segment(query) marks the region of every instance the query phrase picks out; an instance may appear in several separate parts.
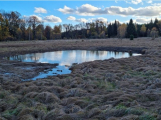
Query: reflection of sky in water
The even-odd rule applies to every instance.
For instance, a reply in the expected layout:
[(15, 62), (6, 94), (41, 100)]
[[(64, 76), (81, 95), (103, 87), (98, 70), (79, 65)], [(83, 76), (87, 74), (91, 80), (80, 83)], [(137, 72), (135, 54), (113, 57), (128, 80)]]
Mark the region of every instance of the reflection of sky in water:
[[(69, 67), (61, 66), (57, 66), (57, 68), (53, 68), (52, 70), (45, 72), (40, 73), (39, 75), (31, 79), (34, 80), (35, 80), (39, 78), (44, 78), (48, 76), (51, 76), (59, 74), (59, 75), (64, 74), (69, 74), (72, 72), (67, 68)], [(61, 71), (56, 71), (58, 70), (63, 70)]]
[[(56, 73), (57, 74), (69, 74), (71, 72), (67, 67), (66, 69), (65, 65), (71, 66), (74, 63), (80, 63), (89, 61), (100, 60), (108, 59), (112, 57), (118, 59), (116, 58), (121, 58), (130, 57), (130, 54), (127, 52), (121, 52), (103, 51), (96, 51), (78, 50), (68, 50), (64, 51), (59, 51), (49, 52), (41, 53), (37, 53), (22, 55), (15, 56), (8, 58), (11, 60), (18, 60), (24, 62), (29, 62), (46, 63), (51, 63), (51, 64), (55, 63), (59, 63), (59, 67), (58, 65), (57, 68), (52, 69), (52, 71), (48, 71), (48, 75), (44, 76), (42, 72), (37, 78), (43, 78), (47, 76), (52, 75)], [(134, 54), (131, 56), (136, 56), (140, 54)], [(57, 70), (62, 70), (62, 72), (58, 72)]]

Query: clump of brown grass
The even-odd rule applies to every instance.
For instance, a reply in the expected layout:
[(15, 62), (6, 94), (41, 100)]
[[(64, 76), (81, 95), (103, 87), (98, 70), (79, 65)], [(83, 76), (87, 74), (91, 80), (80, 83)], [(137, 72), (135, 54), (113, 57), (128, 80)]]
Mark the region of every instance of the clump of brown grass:
[(21, 116), (17, 119), (20, 120), (34, 120), (34, 117), (31, 115), (28, 114), (26, 115)]
[(66, 91), (66, 89), (58, 86), (50, 86), (52, 87), (48, 87), (47, 86), (46, 91), (51, 92), (57, 95), (65, 91)]
[(59, 81), (58, 80), (58, 85), (62, 87), (66, 87), (69, 86), (70, 82), (71, 84), (71, 79), (63, 79)]
[(31, 115), (33, 111), (33, 110), (29, 108), (25, 108), (23, 109), (19, 112), (18, 117), (20, 117), (20, 118), (25, 115)]
[(68, 97), (70, 98), (65, 98), (61, 100), (61, 105), (65, 106), (69, 104), (75, 104), (77, 100), (78, 102), (79, 98), (80, 97)]
[(89, 103), (90, 101), (84, 99), (82, 100), (80, 99), (76, 101), (75, 104), (76, 105), (80, 106), (82, 109), (86, 107)]
[(65, 114), (63, 110), (61, 109), (59, 109), (55, 108), (57, 109), (52, 110), (45, 115), (43, 119), (45, 120), (49, 120), (56, 119), (56, 118), (64, 115)]
[(7, 97), (10, 93), (10, 91), (5, 90), (1, 90), (0, 93), (0, 99), (3, 99)]
[(98, 108), (95, 108), (91, 109), (88, 113), (88, 117), (91, 118), (95, 116), (100, 114), (101, 112), (102, 111)]
[(71, 88), (73, 89), (69, 89), (67, 95), (65, 96), (70, 97), (80, 97), (86, 94), (86, 91), (79, 88)]
[(57, 117), (57, 120), (79, 120), (78, 116), (74, 116), (74, 114), (67, 114)]
[(55, 81), (53, 81), (49, 79), (45, 79), (42, 81), (43, 80), (39, 80), (32, 82), (37, 86), (51, 86), (56, 85)]
[(25, 98), (34, 98), (39, 94), (36, 92), (31, 92), (27, 93), (24, 97)]
[(69, 114), (72, 113), (78, 113), (76, 112), (81, 111), (81, 109), (78, 105), (70, 104), (66, 106), (65, 107), (65, 113)]
[(0, 111), (1, 113), (5, 111), (6, 109), (7, 111), (8, 105), (5, 101), (4, 101), (0, 100)]
[(25, 87), (23, 87), (20, 91), (21, 94), (24, 95), (30, 92), (36, 92), (40, 89), (36, 86), (34, 84), (33, 86)]
[(35, 98), (37, 101), (44, 103), (52, 103), (59, 102), (59, 98), (54, 94), (49, 92), (43, 92), (39, 93)]
[(22, 109), (18, 115), (18, 119), (20, 119), (24, 120), (25, 117), (27, 120), (30, 119), (34, 119), (32, 120), (36, 119), (40, 119), (38, 120), (43, 119), (44, 115), (45, 115), (43, 111), (41, 111), (34, 109), (29, 108), (25, 108), (23, 109)]

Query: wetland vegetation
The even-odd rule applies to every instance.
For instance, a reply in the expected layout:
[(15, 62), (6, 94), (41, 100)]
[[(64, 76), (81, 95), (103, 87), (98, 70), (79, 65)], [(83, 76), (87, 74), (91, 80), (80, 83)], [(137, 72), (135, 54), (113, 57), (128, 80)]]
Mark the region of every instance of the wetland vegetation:
[[(160, 103), (161, 89), (160, 70), (161, 65), (160, 37), (153, 41), (149, 38), (138, 38), (133, 41), (129, 41), (129, 39), (123, 39), (121, 44), (118, 39), (86, 40), (82, 41), (76, 40), (47, 41), (35, 41), (1, 42), (0, 45), (3, 51), (1, 51), (0, 88), (0, 107), (1, 119), (17, 119), (21, 120), (32, 119), (39, 119), (46, 120), (50, 119), (65, 120), (71, 119), (75, 120), (80, 119), (86, 120), (95, 119), (102, 120), (106, 119), (111, 120), (127, 119), (150, 120), (156, 120), (161, 118)], [(128, 58), (116, 59), (113, 58), (109, 59), (91, 61), (72, 65), (71, 70), (72, 70), (71, 74), (63, 75), (50, 76), (46, 78), (40, 78), (35, 81), (21, 81), (21, 78), (25, 78), (29, 79), (38, 74), (42, 71), (53, 68), (55, 65), (44, 63), (26, 63), (18, 61), (13, 61), (7, 60), (7, 57), (20, 54), (33, 53), (64, 50), (64, 48), (67, 50), (73, 49), (78, 50), (94, 50), (105, 49), (103, 50), (130, 51), (135, 52), (139, 50), (139, 53), (145, 53), (140, 56), (132, 56)], [(115, 43), (117, 43), (117, 47)], [(10, 74), (3, 74), (8, 73)]]

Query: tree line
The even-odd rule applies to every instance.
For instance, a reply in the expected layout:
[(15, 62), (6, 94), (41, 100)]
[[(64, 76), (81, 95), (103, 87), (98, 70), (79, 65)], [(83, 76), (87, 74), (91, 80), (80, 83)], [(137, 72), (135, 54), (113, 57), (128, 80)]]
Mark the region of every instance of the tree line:
[(87, 38), (91, 39), (100, 38), (128, 38), (132, 35), (134, 37), (154, 37), (152, 38), (158, 37), (161, 33), (161, 21), (156, 18), (154, 22), (151, 20), (149, 23), (145, 24), (135, 24), (131, 18), (128, 24), (123, 23), (121, 24), (120, 22), (115, 20), (114, 24), (113, 22), (108, 24), (101, 21), (97, 20), (94, 22), (86, 23), (82, 23), (74, 25), (70, 24), (56, 25), (53, 28), (49, 25), (44, 26), (44, 23), (41, 21), (35, 16), (25, 17), (21, 17), (20, 13), (16, 11), (6, 12), (2, 10), (0, 12), (0, 41), (7, 40), (42, 40), (63, 39), (74, 39)]

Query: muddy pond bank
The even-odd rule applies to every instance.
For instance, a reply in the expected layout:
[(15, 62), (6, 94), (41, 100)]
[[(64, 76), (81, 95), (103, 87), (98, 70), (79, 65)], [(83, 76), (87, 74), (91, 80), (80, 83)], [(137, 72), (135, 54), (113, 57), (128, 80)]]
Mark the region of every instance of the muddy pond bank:
[[(145, 52), (145, 54), (141, 56), (135, 56), (128, 58), (119, 59), (99, 60), (92, 62), (88, 62), (76, 65), (71, 68), (73, 70), (71, 74), (67, 75), (50, 76), (50, 77), (43, 79), (39, 79), (35, 81), (21, 82), (16, 82), (16, 80), (12, 78), (4, 81), (4, 79), (0, 78), (2, 82), (0, 86), (0, 111), (1, 119), (20, 119), (18, 120), (31, 119), (35, 120), (38, 119), (46, 120), (50, 119), (57, 120), (89, 120), (93, 119), (104, 120), (127, 120), (131, 119), (146, 120), (144, 119), (151, 120), (161, 119), (161, 102), (160, 104), (161, 96), (161, 62), (161, 39), (159, 38), (153, 41), (148, 38), (139, 38), (132, 41), (126, 39), (121, 42), (117, 39), (97, 40), (87, 40), (81, 41), (75, 40), (65, 41), (47, 41), (46, 43), (43, 41), (12, 43), (13, 42), (4, 43), (0, 43), (1, 52), (1, 58), (5, 57), (9, 55), (22, 54), (39, 51), (71, 49), (79, 48), (80, 49), (90, 49), (117, 48), (121, 49), (121, 47), (126, 48), (138, 48)], [(15, 68), (19, 66), (27, 66), (27, 64), (12, 61), (8, 61), (1, 59), (1, 63), (0, 65), (1, 71), (7, 70), (6, 64), (13, 64), (10, 69), (14, 69), (15, 72), (23, 69)], [(29, 66), (36, 67), (32, 62)], [(44, 65), (38, 65), (38, 70)], [(25, 71), (23, 72), (27, 73), (29, 72)]]
[[(0, 70), (0, 77), (3, 78), (3, 81), (10, 80), (19, 81), (24, 80), (28, 80), (39, 75), (39, 73), (45, 71), (43, 70), (49, 71), (53, 68), (57, 66), (55, 65), (45, 64), (29, 63), (25, 63), (14, 61), (10, 61), (9, 62), (8, 57), (16, 55), (22, 55), (32, 53), (40, 53), (52, 51), (71, 50), (90, 50), (109, 51), (122, 52), (137, 53), (144, 54), (147, 48), (142, 46), (138, 47), (138, 46), (133, 47), (135, 46), (130, 47), (126, 46), (119, 47), (117, 46), (113, 46), (114, 42), (118, 42), (118, 40), (110, 41), (112, 40), (106, 40), (102, 39), (104, 40), (84, 40), (86, 41), (78, 40), (70, 40), (50, 41), (25, 41), (7, 42), (3, 42), (0, 44), (1, 52), (0, 50), (1, 66), (2, 66)], [(106, 44), (110, 46), (108, 46), (104, 45)], [(127, 40), (126, 43), (128, 43)]]

